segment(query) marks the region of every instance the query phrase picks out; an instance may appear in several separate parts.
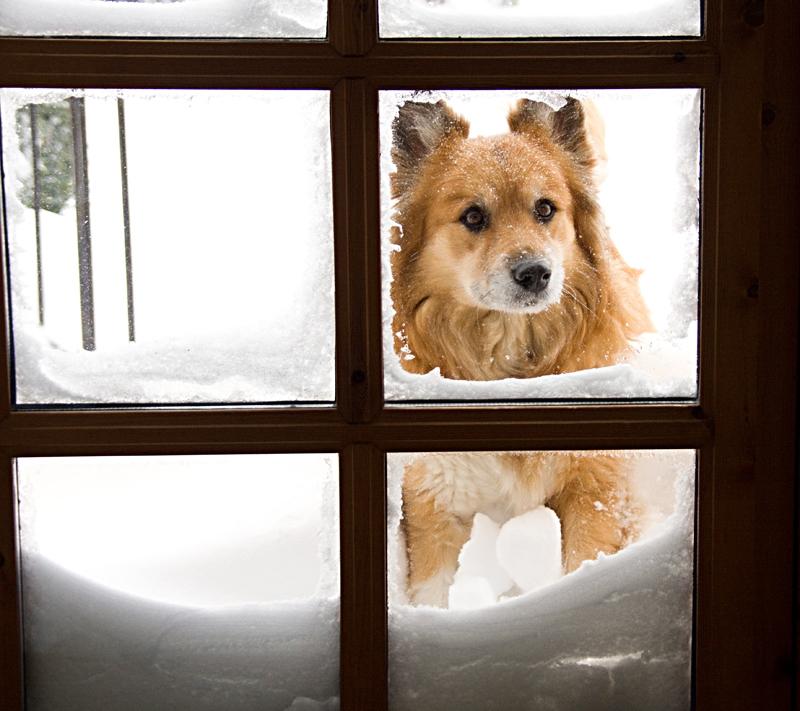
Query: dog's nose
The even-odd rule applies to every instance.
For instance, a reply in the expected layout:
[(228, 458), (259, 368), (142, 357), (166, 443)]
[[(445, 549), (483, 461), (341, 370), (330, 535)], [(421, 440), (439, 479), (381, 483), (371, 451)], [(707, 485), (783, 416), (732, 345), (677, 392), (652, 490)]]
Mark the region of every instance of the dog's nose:
[(546, 289), (549, 283), (552, 273), (550, 267), (546, 262), (539, 260), (526, 259), (519, 262), (511, 268), (511, 273), (515, 282), (526, 290), (536, 294), (540, 293)]

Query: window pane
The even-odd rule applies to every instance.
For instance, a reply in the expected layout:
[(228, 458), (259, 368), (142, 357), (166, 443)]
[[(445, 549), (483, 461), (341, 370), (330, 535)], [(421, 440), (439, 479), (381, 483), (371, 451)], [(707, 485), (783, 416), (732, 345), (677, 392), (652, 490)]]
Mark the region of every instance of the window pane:
[(264, 0), (257, 2), (238, 0), (4, 0), (0, 9), (0, 35), (103, 36), (310, 38), (324, 38), (326, 34), (327, 0)]
[(390, 707), (391, 711), (470, 709), (651, 709), (655, 711), (690, 708), (695, 455), (693, 451), (538, 452), (389, 455), (389, 601)]
[(27, 711), (115, 711), (131, 709), (263, 710), (338, 709), (339, 640), (338, 480), (336, 455), (287, 455), (166, 457), (28, 458), (18, 460), (22, 560), (26, 698)]
[(3, 112), (3, 138), (17, 405), (40, 404), (330, 402), (334, 397), (333, 249), (328, 91), (93, 91), (87, 92), (4, 90), (0, 95)]
[(384, 351), (386, 400), (395, 401), (694, 399), (697, 391), (700, 91), (693, 89), (662, 90), (381, 92), (381, 140), (384, 265)]
[(563, 0), (558, 3), (545, 3), (538, 0), (380, 0), (380, 34), (386, 38), (413, 38), (417, 37), (468, 38), (510, 37), (514, 38), (567, 37), (696, 36), (701, 35), (701, 9), (699, 0), (609, 0), (599, 3), (588, 0)]

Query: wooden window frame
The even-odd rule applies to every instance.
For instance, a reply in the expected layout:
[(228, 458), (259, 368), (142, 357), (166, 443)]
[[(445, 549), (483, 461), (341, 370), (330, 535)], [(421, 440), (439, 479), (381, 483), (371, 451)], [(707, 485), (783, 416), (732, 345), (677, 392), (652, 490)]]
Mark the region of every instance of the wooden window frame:
[[(793, 34), (799, 15), (796, 3), (764, 4), (763, 0), (708, 0), (704, 14), (705, 36), (695, 39), (480, 41), (378, 41), (376, 0), (331, 0), (327, 41), (0, 38), (0, 86), (91, 88), (317, 88), (331, 90), (332, 112), (337, 337), (336, 407), (283, 409), (231, 408), (20, 411), (12, 407), (7, 327), (0, 330), (0, 709), (23, 711), (24, 696), (14, 458), (20, 456), (252, 453), (334, 451), (340, 455), (342, 589), (341, 608), (341, 690), (343, 710), (381, 711), (387, 707), (387, 672), (385, 452), (389, 451), (542, 449), (691, 448), (699, 450), (692, 703), (695, 709), (787, 709), (796, 706), (796, 528), (795, 446), (798, 226), (798, 51)], [(701, 87), (704, 92), (702, 187), (700, 394), (697, 404), (556, 405), (521, 407), (385, 407), (382, 400), (380, 248), (377, 90), (387, 88), (549, 88)], [(0, 288), (7, 294), (3, 267)]]

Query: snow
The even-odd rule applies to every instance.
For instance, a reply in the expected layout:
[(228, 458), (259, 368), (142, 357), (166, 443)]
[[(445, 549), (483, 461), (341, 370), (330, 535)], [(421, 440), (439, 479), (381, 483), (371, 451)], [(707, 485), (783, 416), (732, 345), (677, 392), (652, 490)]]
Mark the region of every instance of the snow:
[(453, 584), (450, 589), (449, 600), (449, 609), (461, 609), (479, 607), (497, 600), (498, 596), (507, 591), (514, 583), (504, 567), (499, 564), (496, 550), (500, 528), (493, 520), (484, 514), (478, 512), (474, 518), (470, 537), (461, 550), (458, 559), (458, 565)]
[(200, 457), (28, 458), (18, 459), (26, 665), (26, 709), (49, 711), (89, 711), (190, 708), (195, 709), (330, 711), (338, 708), (339, 654), (338, 494), (334, 455), (233, 455)]
[(498, 536), (496, 550), (498, 562), (522, 591), (529, 592), (554, 582), (562, 576), (561, 553), (561, 535), (560, 522), (555, 512), (543, 505), (538, 508), (511, 519), (504, 524)]
[[(16, 373), (17, 404), (84, 403), (189, 403), (332, 402), (334, 395), (333, 255), (328, 91), (104, 91), (2, 90), (2, 109)], [(74, 94), (84, 96), (86, 106), (97, 351), (87, 352), (81, 349), (75, 204), (68, 204), (60, 214), (42, 211), (42, 248), (45, 324), (38, 325), (34, 216), (15, 196), (30, 167), (20, 152), (14, 128), (16, 108), (31, 102), (55, 102)], [(136, 341), (128, 342), (125, 265), (116, 96), (125, 99)]]
[(446, 38), (515, 37), (697, 36), (701, 34), (701, 3), (696, 0), (605, 0), (601, 4), (591, 0), (564, 0), (555, 4), (543, 3), (538, 0), (379, 0), (380, 36), (387, 38), (437, 37)]
[(325, 0), (163, 0), (145, 0), (138, 2), (91, 0), (4, 0), (0, 9), (0, 35), (58, 35), (200, 37), (324, 38), (326, 34), (327, 4)]
[[(384, 91), (380, 92), (384, 355), (385, 397), (390, 402), (425, 401), (579, 400), (588, 399), (621, 400), (663, 398), (694, 399), (697, 395), (697, 338), (699, 250), (699, 168), (701, 112), (701, 91), (696, 89), (641, 89), (633, 90), (529, 91), (440, 91), (428, 92)], [(593, 100), (605, 122), (609, 172), (600, 186), (599, 198), (613, 241), (629, 264), (643, 271), (639, 284), (656, 330), (635, 341), (632, 355), (624, 362), (595, 369), (537, 378), (479, 382), (442, 379), (437, 369), (421, 376), (404, 371), (393, 348), (390, 254), (395, 249), (390, 240), (394, 209), (390, 196), (389, 177), (395, 170), (391, 157), (391, 125), (400, 105), (409, 100), (434, 102), (443, 99), (471, 122), (470, 135), (491, 135), (508, 131), (505, 117), (511, 104), (523, 96), (559, 107), (567, 95)]]
[(338, 599), (326, 599), (199, 609), (152, 602), (104, 588), (60, 568), (45, 558), (29, 557), (25, 577), (25, 621), (26, 710), (33, 711), (123, 711), (186, 709), (197, 711), (295, 711), (331, 711), (338, 709), (339, 681)]
[[(684, 710), (690, 708), (695, 454), (690, 451), (617, 452), (633, 461), (630, 486), (643, 515), (639, 539), (616, 554), (584, 563), (578, 570), (533, 591), (486, 605), (468, 604), (449, 610), (407, 605), (404, 593), (404, 545), (399, 534), (402, 472), (406, 463), (418, 455), (392, 455), (389, 460), (389, 543), (390, 707), (394, 711), (447, 711), (454, 708), (477, 711), (531, 708), (569, 711), (581, 708), (615, 711), (621, 709)], [(543, 525), (549, 547), (555, 545), (555, 530)], [(522, 527), (532, 533), (536, 525)]]

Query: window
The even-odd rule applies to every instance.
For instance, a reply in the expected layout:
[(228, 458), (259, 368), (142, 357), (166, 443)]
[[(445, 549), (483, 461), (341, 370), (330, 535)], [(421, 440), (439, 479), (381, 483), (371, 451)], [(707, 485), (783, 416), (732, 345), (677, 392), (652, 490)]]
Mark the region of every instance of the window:
[[(65, 457), (156, 457), (326, 454), (338, 469), (340, 576), (340, 708), (379, 711), (390, 707), (390, 656), (399, 659), (408, 678), (412, 657), (389, 651), (390, 525), (396, 513), (387, 461), (413, 453), (684, 450), (696, 459), (690, 703), (697, 709), (790, 708), (795, 645), (792, 626), (795, 409), (797, 310), (797, 167), (792, 157), (797, 145), (797, 102), (791, 70), (799, 64), (791, 32), (798, 10), (749, 1), (740, 7), (709, 0), (694, 13), (681, 15), (670, 31), (616, 31), (603, 19), (595, 36), (530, 31), (526, 37), (479, 39), (444, 18), (446, 39), (406, 36), (403, 14), (376, 0), (330, 2), (326, 34), (312, 4), (273, 3), (284, 31), (217, 32), (216, 9), (227, 3), (204, 0), (189, 37), (177, 38), (173, 23), (154, 38), (140, 23), (159, 12), (186, 13), (189, 3), (83, 2), (89, 12), (112, 20), (85, 36), (65, 20), (62, 33), (28, 22), (28, 3), (6, 3), (0, 11), (0, 88), (91, 92), (240, 91), (244, 95), (301, 89), (329, 96), (333, 280), (334, 398), (255, 397), (194, 400), (182, 396), (129, 402), (117, 397), (101, 402), (54, 399), (31, 408), (17, 398), (18, 354), (9, 335), (14, 311), (11, 195), (4, 186), (4, 315), (0, 439), (3, 449), (0, 501), (1, 707), (21, 711), (26, 705), (20, 524), (26, 535), (24, 470), (28, 463)], [(387, 332), (383, 277), (391, 271), (382, 204), (381, 97), (418, 92), (513, 91), (536, 102), (551, 92), (550, 112), (560, 110), (569, 92), (677, 90), (702, 93), (698, 262), (696, 363), (696, 390), (645, 400), (641, 394), (538, 399), (506, 393), (425, 398), (388, 395), (383, 368), (394, 354)], [(329, 708), (337, 702), (321, 691), (310, 696), (299, 690), (276, 700), (276, 708)], [(456, 216), (462, 229), (483, 228), (492, 206), (469, 204)], [(445, 17), (446, 3), (396, 3), (420, 11), (426, 22)], [(608, 674), (593, 650), (571, 660)], [(218, 698), (199, 680), (182, 688), (198, 698)], [(113, 31), (122, 16), (133, 18), (130, 38)], [(228, 657), (233, 676), (248, 662), (235, 654)], [(5, 143), (17, 133), (4, 116), (2, 130)], [(179, 628), (172, 642), (187, 644), (194, 638)], [(547, 223), (551, 209), (543, 202), (537, 221)], [(379, 25), (381, 7), (395, 27)], [(226, 645), (225, 637), (208, 635), (209, 644)], [(508, 11), (522, 13), (523, 0)]]

